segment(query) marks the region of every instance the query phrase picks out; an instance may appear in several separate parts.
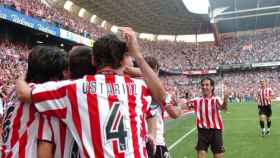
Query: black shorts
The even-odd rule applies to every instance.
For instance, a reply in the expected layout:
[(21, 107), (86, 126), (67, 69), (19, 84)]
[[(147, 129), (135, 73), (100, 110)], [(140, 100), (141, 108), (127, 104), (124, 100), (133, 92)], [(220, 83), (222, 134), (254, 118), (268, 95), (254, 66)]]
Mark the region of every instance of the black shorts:
[(155, 158), (171, 158), (168, 150), (166, 146), (158, 145), (156, 147), (156, 153), (154, 157)]
[(267, 117), (271, 117), (272, 116), (272, 112), (271, 105), (266, 105), (268, 106), (258, 106), (259, 110), (259, 115), (266, 115)]
[(223, 141), (222, 130), (216, 129), (208, 129), (198, 128), (198, 142), (197, 140), (196, 150), (198, 151), (202, 150), (207, 152), (208, 150), (209, 144), (211, 148), (211, 149), (214, 154), (224, 153), (225, 151), (223, 144)]

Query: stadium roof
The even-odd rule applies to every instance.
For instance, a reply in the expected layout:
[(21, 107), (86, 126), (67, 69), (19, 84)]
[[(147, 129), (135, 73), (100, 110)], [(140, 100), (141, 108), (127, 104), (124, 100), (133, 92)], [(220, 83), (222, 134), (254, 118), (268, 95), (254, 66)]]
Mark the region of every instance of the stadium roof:
[(134, 28), (137, 32), (141, 33), (145, 33), (175, 35), (197, 34), (208, 33), (212, 32), (211, 28), (210, 19), (207, 14), (203, 15), (190, 13), (186, 8), (181, 0), (72, 0), (75, 4), (81, 7), (86, 9), (88, 12), (92, 13), (105, 20), (111, 24), (119, 26), (130, 26)]
[(268, 28), (278, 26), (280, 26), (280, 21), (279, 17), (280, 13), (280, 0), (209, 0), (211, 9), (211, 21), (217, 23), (218, 32), (222, 33), (231, 32), (251, 30), (257, 29)]

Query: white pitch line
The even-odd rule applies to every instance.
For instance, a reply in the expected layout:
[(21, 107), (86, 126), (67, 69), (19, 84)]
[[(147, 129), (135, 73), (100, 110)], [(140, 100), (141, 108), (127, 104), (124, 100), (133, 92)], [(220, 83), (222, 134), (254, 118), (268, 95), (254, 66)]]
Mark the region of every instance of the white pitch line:
[(189, 135), (196, 130), (196, 127), (195, 127), (181, 137), (171, 145), (168, 147), (169, 152), (170, 151), (183, 140)]
[[(258, 117), (254, 118), (237, 118), (227, 119), (223, 119), (223, 121), (246, 121), (249, 120), (247, 121), (252, 120), (258, 120)], [(270, 119), (275, 120), (279, 120), (280, 118), (280, 117), (273, 117)]]

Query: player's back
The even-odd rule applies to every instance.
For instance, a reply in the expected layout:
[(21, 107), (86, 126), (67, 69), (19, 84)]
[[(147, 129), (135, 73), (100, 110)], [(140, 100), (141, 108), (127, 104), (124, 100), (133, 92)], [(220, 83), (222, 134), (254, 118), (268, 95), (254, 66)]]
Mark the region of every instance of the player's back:
[(116, 157), (120, 156), (127, 157), (146, 157), (146, 152), (144, 148), (144, 136), (146, 135), (142, 129), (145, 120), (144, 118), (144, 114), (148, 109), (148, 105), (150, 104), (151, 98), (143, 81), (122, 76), (114, 75), (104, 75), (89, 76), (85, 77), (83, 82), (80, 82), (76, 85), (81, 89), (76, 92), (83, 92), (82, 97), (78, 97), (78, 104), (81, 105), (83, 101), (87, 101), (87, 108), (85, 105), (84, 110), (88, 110), (88, 114), (89, 120), (86, 116), (82, 122), (86, 125), (90, 125), (90, 128), (83, 130), (89, 130), (85, 133), (91, 134), (89, 137), (93, 139), (94, 152), (98, 152), (99, 154), (95, 153), (95, 157)]
[(37, 113), (35, 108), (29, 104), (25, 104), (19, 101), (16, 95), (15, 91), (13, 91), (10, 96), (7, 102), (6, 106), (6, 110), (4, 113), (3, 128), (2, 141), (1, 158), (7, 157), (11, 157), (11, 158), (15, 157), (30, 158), (37, 157), (37, 135), (39, 123), (39, 113)]
[(130, 78), (127, 76), (121, 76), (113, 74), (100, 74), (93, 76), (86, 76), (81, 79), (72, 81), (50, 82), (42, 85), (36, 86), (32, 93), (33, 100), (35, 105), (40, 112), (57, 117), (64, 121), (74, 137), (78, 145), (81, 152), (83, 152), (84, 157), (94, 157), (98, 158), (113, 157), (120, 157), (131, 158), (138, 157), (142, 158), (147, 157), (146, 153), (144, 137), (146, 136), (145, 125), (145, 119), (144, 115), (148, 110), (151, 101), (151, 97), (144, 81)]

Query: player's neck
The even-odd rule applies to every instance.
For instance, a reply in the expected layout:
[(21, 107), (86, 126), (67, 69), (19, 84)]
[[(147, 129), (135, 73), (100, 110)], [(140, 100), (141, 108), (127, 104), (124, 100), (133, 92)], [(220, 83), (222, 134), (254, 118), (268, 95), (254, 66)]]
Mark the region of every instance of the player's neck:
[(105, 67), (104, 67), (99, 70), (98, 70), (97, 74), (110, 74), (123, 75), (124, 73), (124, 69), (125, 68), (121, 67), (117, 69), (112, 69), (111, 67), (107, 66)]
[(210, 94), (207, 94), (202, 96), (205, 98), (210, 98), (214, 95)]

